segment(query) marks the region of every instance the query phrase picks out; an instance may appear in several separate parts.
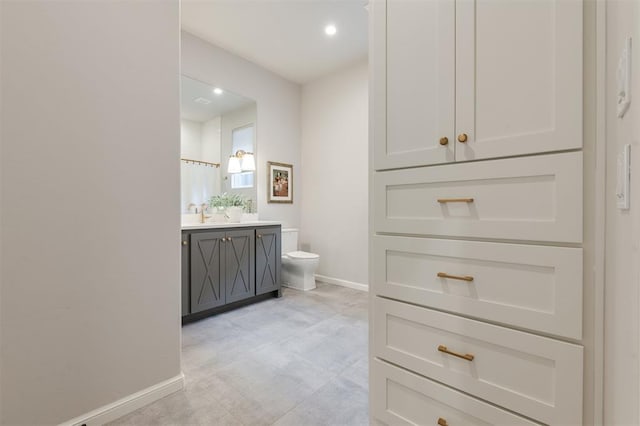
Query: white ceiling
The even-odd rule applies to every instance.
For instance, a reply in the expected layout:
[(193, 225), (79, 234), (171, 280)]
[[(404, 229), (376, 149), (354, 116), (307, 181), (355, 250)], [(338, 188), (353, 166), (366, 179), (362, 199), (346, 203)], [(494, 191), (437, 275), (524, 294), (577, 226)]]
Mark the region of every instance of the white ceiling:
[[(214, 88), (205, 83), (183, 76), (181, 78), (181, 118), (198, 122), (205, 122), (229, 112), (254, 102), (254, 100), (226, 91), (218, 95), (213, 92)], [(209, 104), (198, 103), (195, 99), (205, 99), (211, 101)]]
[[(366, 0), (182, 0), (181, 12), (182, 28), (187, 31), (226, 50), (251, 61), (291, 81), (302, 84), (349, 65), (366, 57), (368, 45), (368, 15), (365, 9)], [(337, 27), (338, 33), (331, 38), (325, 35), (324, 27), (331, 23)]]

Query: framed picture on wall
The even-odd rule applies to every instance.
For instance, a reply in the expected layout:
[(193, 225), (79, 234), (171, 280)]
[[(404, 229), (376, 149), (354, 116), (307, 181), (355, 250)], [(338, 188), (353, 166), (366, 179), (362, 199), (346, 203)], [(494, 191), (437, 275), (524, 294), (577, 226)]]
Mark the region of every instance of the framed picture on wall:
[(293, 166), (289, 164), (274, 162), (267, 162), (268, 176), (268, 203), (293, 203), (293, 193), (292, 188), (293, 178), (292, 174), (293, 170)]

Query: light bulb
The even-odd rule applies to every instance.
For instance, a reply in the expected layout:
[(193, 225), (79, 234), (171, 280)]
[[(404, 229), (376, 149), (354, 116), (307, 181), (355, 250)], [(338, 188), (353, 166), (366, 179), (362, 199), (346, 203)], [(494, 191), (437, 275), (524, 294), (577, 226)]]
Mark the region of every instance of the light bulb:
[(326, 26), (324, 30), (326, 35), (330, 36), (334, 36), (337, 32), (337, 29), (335, 25), (331, 24), (330, 24)]

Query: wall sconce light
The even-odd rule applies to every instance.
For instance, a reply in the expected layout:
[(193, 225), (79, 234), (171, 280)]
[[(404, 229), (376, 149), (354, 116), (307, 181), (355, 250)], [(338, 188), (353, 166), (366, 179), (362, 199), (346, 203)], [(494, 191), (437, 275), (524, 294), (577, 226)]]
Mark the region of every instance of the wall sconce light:
[(233, 173), (239, 173), (242, 171), (240, 163), (240, 159), (234, 155), (233, 155), (229, 157), (228, 169), (228, 173), (232, 174)]
[(254, 171), (256, 170), (254, 154), (250, 152), (246, 152), (243, 150), (238, 150), (234, 155), (230, 156), (229, 160), (228, 169), (228, 173), (238, 173), (246, 171)]

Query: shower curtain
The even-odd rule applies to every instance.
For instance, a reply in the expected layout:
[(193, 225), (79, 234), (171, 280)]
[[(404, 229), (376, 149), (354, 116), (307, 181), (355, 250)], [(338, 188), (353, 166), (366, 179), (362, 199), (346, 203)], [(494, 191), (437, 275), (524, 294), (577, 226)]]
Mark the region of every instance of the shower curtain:
[(205, 165), (189, 163), (183, 161), (181, 164), (181, 197), (182, 213), (194, 213), (193, 207), (190, 211), (189, 205), (194, 204), (199, 210), (201, 205), (204, 203), (208, 204), (209, 199), (215, 194), (220, 193), (220, 169)]

